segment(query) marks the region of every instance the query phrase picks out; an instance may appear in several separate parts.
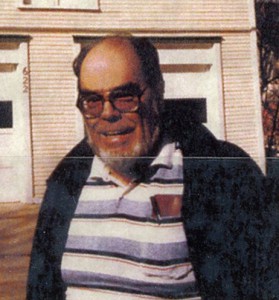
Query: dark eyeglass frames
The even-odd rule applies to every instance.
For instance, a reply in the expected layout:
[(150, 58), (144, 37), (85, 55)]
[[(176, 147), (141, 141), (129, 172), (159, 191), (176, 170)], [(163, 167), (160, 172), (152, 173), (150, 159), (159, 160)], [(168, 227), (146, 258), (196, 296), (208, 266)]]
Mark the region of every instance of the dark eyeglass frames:
[(139, 108), (140, 104), (140, 100), (147, 88), (141, 89), (138, 85), (134, 84), (130, 84), (125, 87), (121, 88), (117, 88), (111, 91), (107, 91), (102, 95), (98, 93), (79, 91), (77, 106), (86, 118), (96, 118), (100, 117), (103, 111), (104, 107), (104, 102), (109, 101), (113, 107), (115, 109), (121, 113), (127, 113), (136, 112)]

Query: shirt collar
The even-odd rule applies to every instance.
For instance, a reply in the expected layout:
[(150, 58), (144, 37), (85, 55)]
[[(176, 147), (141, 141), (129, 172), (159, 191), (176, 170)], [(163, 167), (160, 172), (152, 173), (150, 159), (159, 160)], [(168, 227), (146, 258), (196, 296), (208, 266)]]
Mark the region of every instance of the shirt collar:
[(172, 143), (168, 143), (164, 145), (159, 153), (156, 158), (155, 158), (151, 164), (151, 167), (159, 166), (161, 167), (170, 168), (168, 169), (172, 168), (173, 164), (173, 156), (176, 149), (176, 146), (174, 142)]
[(92, 178), (96, 177), (100, 178), (100, 177), (104, 179), (108, 178), (109, 172), (109, 170), (101, 159), (96, 155), (95, 154), (93, 161), (91, 169), (90, 176), (88, 177)]

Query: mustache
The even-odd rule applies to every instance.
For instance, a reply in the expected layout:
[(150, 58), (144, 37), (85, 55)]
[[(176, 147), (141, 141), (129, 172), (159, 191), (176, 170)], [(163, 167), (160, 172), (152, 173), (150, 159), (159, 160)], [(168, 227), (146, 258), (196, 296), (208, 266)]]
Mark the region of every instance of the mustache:
[(130, 122), (124, 121), (126, 122), (107, 123), (109, 122), (99, 122), (91, 126), (89, 123), (89, 127), (93, 128), (96, 132), (96, 133), (101, 134), (107, 136), (109, 135), (126, 134), (130, 133), (136, 129), (136, 123), (131, 121)]

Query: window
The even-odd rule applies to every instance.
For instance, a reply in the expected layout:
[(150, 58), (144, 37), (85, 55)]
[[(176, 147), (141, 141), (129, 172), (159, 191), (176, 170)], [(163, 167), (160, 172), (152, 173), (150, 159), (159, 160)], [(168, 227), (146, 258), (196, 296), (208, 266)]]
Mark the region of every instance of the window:
[(12, 108), (12, 101), (0, 101), (0, 128), (12, 128), (13, 126)]
[(175, 108), (174, 114), (178, 116), (183, 114), (185, 119), (201, 122), (212, 131), (217, 138), (224, 139), (224, 128), (223, 105), (222, 89), (221, 66), (220, 60), (221, 55), (219, 38), (165, 38), (153, 38), (151, 39), (158, 50), (159, 54), (161, 68), (165, 83), (165, 100), (168, 105)]
[(98, 8), (98, 0), (22, 0), (22, 5), (19, 6), (22, 8), (27, 8), (48, 9), (75, 9), (80, 10), (78, 9), (85, 10), (97, 10)]

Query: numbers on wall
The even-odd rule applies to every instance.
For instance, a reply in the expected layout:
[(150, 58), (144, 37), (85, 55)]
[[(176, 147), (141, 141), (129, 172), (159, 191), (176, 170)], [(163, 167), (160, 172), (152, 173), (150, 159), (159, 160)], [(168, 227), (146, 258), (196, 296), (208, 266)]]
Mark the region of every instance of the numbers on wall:
[(29, 70), (26, 66), (23, 70), (23, 93), (29, 93)]

